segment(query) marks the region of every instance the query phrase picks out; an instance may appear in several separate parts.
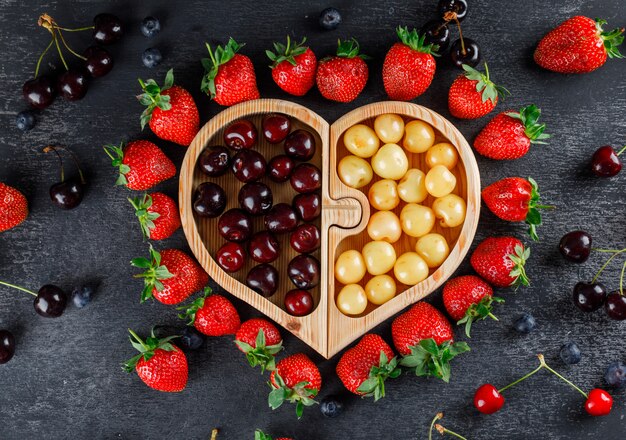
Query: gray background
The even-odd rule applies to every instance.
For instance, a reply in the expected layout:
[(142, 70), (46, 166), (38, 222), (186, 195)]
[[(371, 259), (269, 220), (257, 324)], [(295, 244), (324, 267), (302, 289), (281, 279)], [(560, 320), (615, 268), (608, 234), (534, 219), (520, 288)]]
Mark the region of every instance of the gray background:
[[(224, 42), (230, 35), (247, 44), (243, 52), (254, 60), (261, 96), (291, 99), (308, 106), (330, 121), (360, 105), (385, 99), (380, 73), (384, 53), (396, 39), (393, 30), (398, 23), (418, 27), (435, 16), (434, 1), (335, 1), (344, 14), (344, 24), (334, 32), (321, 32), (315, 23), (318, 12), (330, 4), (315, 1), (273, 2), (160, 1), (146, 2), (49, 1), (35, 7), (24, 2), (0, 0), (0, 179), (25, 191), (32, 213), (22, 226), (0, 235), (0, 278), (37, 290), (42, 283), (56, 283), (67, 289), (88, 279), (101, 281), (98, 297), (83, 311), (70, 307), (61, 319), (47, 320), (34, 315), (31, 298), (17, 291), (0, 290), (0, 327), (12, 329), (18, 341), (16, 358), (0, 368), (0, 439), (206, 439), (214, 426), (221, 427), (221, 439), (251, 440), (254, 427), (300, 440), (359, 438), (425, 439), (429, 420), (439, 411), (446, 411), (445, 425), (475, 439), (623, 439), (626, 393), (617, 391), (611, 416), (595, 420), (585, 415), (580, 395), (545, 373), (506, 393), (507, 405), (498, 415), (480, 416), (471, 406), (475, 388), (487, 380), (501, 386), (536, 366), (535, 353), (545, 353), (548, 361), (585, 389), (602, 385), (605, 366), (611, 361), (626, 358), (623, 323), (611, 322), (600, 312), (584, 316), (569, 302), (571, 288), (579, 278), (589, 278), (601, 262), (597, 255), (581, 268), (564, 263), (555, 249), (560, 237), (569, 230), (582, 227), (592, 234), (598, 247), (624, 247), (624, 175), (608, 180), (593, 179), (587, 171), (590, 156), (599, 145), (625, 143), (626, 78), (624, 61), (612, 61), (590, 75), (564, 76), (541, 70), (532, 61), (532, 50), (541, 36), (561, 21), (575, 14), (605, 17), (613, 27), (626, 25), (626, 4), (619, 0), (527, 2), (474, 1), (463, 27), (466, 35), (479, 41), (494, 78), (514, 94), (500, 110), (537, 103), (553, 137), (548, 146), (534, 146), (526, 157), (512, 162), (494, 162), (478, 157), (484, 185), (509, 175), (532, 176), (539, 182), (545, 201), (559, 206), (547, 215), (527, 268), (533, 287), (516, 292), (501, 291), (507, 302), (497, 310), (500, 322), (479, 323), (473, 328), (472, 351), (455, 361), (450, 384), (405, 375), (387, 385), (388, 397), (376, 404), (348, 396), (346, 412), (337, 420), (324, 419), (314, 407), (298, 422), (290, 406), (271, 412), (266, 405), (267, 386), (257, 371), (251, 371), (229, 337), (210, 340), (206, 348), (190, 354), (190, 382), (183, 394), (161, 394), (146, 387), (136, 376), (123, 373), (119, 363), (133, 355), (126, 333), (128, 326), (145, 333), (155, 323), (177, 323), (175, 310), (157, 303), (139, 304), (140, 282), (132, 279), (128, 260), (147, 252), (123, 189), (113, 187), (114, 172), (101, 148), (102, 144), (152, 136), (139, 128), (138, 77), (162, 79), (168, 67), (175, 67), (176, 81), (194, 93), (204, 122), (221, 110), (198, 90), (202, 71), (199, 59), (207, 55), (204, 42)], [(36, 129), (23, 135), (14, 128), (14, 114), (25, 106), (20, 94), (23, 82), (32, 76), (37, 57), (49, 40), (46, 31), (36, 26), (38, 14), (47, 12), (68, 27), (90, 24), (96, 12), (118, 13), (128, 25), (123, 42), (110, 48), (117, 64), (111, 74), (93, 83), (85, 99), (75, 104), (59, 100), (41, 115)], [(288, 97), (273, 84), (263, 51), (286, 34), (307, 35), (319, 58), (334, 51), (337, 38), (356, 36), (370, 60), (371, 79), (357, 101), (345, 105), (325, 102), (315, 90), (303, 98)], [(50, 204), (47, 188), (59, 178), (56, 161), (40, 151), (48, 143), (69, 145), (80, 157), (91, 184), (84, 203), (73, 212), (62, 212)], [(442, 61), (433, 84), (417, 101), (447, 116), (447, 89), (458, 72)], [(321, 397), (343, 390), (333, 372), (338, 356), (326, 362), (285, 331), (287, 353), (306, 352), (321, 366), (324, 381)], [(483, 209), (477, 240), (491, 233), (525, 235), (525, 226), (505, 224)], [(577, 342), (583, 352), (582, 363), (568, 368), (558, 361), (558, 348), (568, 339)], [(512, 321), (525, 310), (534, 313), (539, 329), (524, 337), (511, 330)], [(151, 41), (140, 35), (139, 21), (149, 13), (162, 19), (163, 31)], [(166, 60), (152, 72), (141, 65), (140, 52), (153, 44), (161, 49)], [(471, 142), (488, 119), (455, 123)], [(185, 149), (159, 141), (168, 156), (180, 165)], [(89, 33), (69, 36), (74, 47), (81, 50), (91, 43)], [(605, 273), (604, 281), (611, 288), (618, 287), (618, 263)], [(182, 232), (160, 245), (187, 249)], [(158, 188), (175, 196), (178, 182), (173, 179)], [(258, 313), (234, 300), (244, 319)], [(44, 65), (44, 70), (61, 65), (53, 54)], [(389, 338), (389, 320), (374, 330)], [(428, 300), (441, 306), (439, 291)], [(470, 273), (467, 263), (457, 273)]]

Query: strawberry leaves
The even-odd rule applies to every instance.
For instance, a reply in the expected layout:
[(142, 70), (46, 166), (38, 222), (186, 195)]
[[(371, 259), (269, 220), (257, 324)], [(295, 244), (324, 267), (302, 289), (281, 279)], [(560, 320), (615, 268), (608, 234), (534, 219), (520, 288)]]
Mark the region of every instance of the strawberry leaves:
[(367, 378), (358, 388), (357, 391), (363, 394), (364, 397), (374, 396), (374, 402), (385, 396), (385, 390), (384, 383), (387, 378), (396, 378), (401, 375), (401, 370), (398, 366), (398, 361), (396, 356), (389, 361), (385, 353), (382, 349), (380, 352), (379, 364), (371, 367), (368, 380)]
[(211, 99), (215, 98), (216, 92), (215, 79), (219, 71), (219, 67), (229, 62), (244, 45), (238, 43), (231, 37), (224, 47), (218, 45), (214, 52), (213, 52), (208, 42), (206, 45), (210, 58), (204, 58), (200, 61), (206, 72), (202, 79), (201, 86), (201, 90), (209, 95)]
[(485, 295), (479, 302), (471, 304), (467, 310), (465, 316), (457, 322), (457, 325), (465, 324), (465, 333), (469, 339), (472, 323), (479, 320), (483, 320), (489, 317), (498, 322), (498, 318), (492, 314), (493, 303), (505, 303), (504, 299), (499, 297), (495, 297), (491, 295)]
[(477, 81), (476, 86), (476, 90), (481, 94), (481, 98), (483, 103), (489, 100), (495, 105), (499, 96), (504, 100), (506, 95), (510, 95), (510, 92), (506, 88), (496, 85), (490, 80), (488, 66), (485, 61), (485, 72), (484, 74), (466, 64), (462, 65), (466, 78), (470, 80)]
[(237, 345), (245, 354), (250, 366), (254, 368), (258, 365), (261, 367), (261, 373), (264, 373), (266, 370), (271, 371), (275, 370), (275, 355), (282, 350), (282, 341), (277, 344), (269, 346), (266, 346), (266, 339), (263, 329), (259, 329), (255, 342), (255, 347), (242, 341), (234, 340)]
[(318, 403), (313, 398), (318, 394), (318, 390), (309, 388), (310, 382), (306, 381), (298, 383), (290, 389), (285, 383), (281, 376), (275, 370), (274, 375), (274, 380), (279, 387), (276, 388), (270, 384), (273, 389), (269, 394), (268, 399), (269, 406), (274, 410), (281, 406), (285, 402), (296, 403), (296, 412), (298, 419), (302, 417), (304, 408), (306, 406), (311, 406)]
[(408, 27), (404, 27), (398, 26), (396, 30), (397, 35), (401, 42), (413, 50), (435, 56), (440, 56), (436, 53), (439, 49), (439, 46), (434, 44), (425, 44), (426, 35), (424, 34), (420, 36), (415, 28), (409, 32)]
[(119, 171), (119, 175), (115, 183), (117, 186), (127, 185), (128, 181), (125, 175), (130, 172), (130, 167), (123, 163), (124, 155), (123, 149), (125, 144), (121, 143), (120, 146), (110, 145), (105, 145), (103, 148), (106, 154), (111, 158), (112, 162), (112, 166), (116, 167)]
[(163, 87), (159, 87), (154, 79), (149, 79), (144, 82), (142, 79), (138, 79), (139, 82), (144, 93), (141, 94), (136, 97), (141, 104), (147, 107), (141, 115), (140, 119), (142, 131), (151, 118), (153, 111), (156, 107), (166, 111), (171, 109), (170, 96), (166, 95), (161, 95), (161, 92), (172, 87), (174, 83), (173, 69), (170, 69), (166, 75)]
[(537, 183), (533, 178), (529, 177), (527, 179), (531, 186), (531, 197), (528, 206), (528, 212), (525, 221), (529, 226), (528, 233), (533, 241), (540, 241), (536, 229), (536, 228), (542, 224), (542, 217), (539, 209), (553, 209), (555, 206), (547, 205), (543, 205), (539, 204), (540, 196)]
[(273, 440), (271, 436), (262, 432), (263, 431), (257, 430), (255, 432), (254, 440)]
[(549, 134), (544, 133), (546, 126), (545, 124), (539, 124), (538, 121), (542, 111), (535, 105), (533, 104), (521, 109), (519, 113), (513, 112), (507, 112), (506, 115), (521, 121), (525, 128), (525, 135), (530, 139), (531, 143), (538, 144), (547, 144), (542, 140), (550, 138)]
[(160, 217), (160, 214), (156, 212), (150, 212), (149, 209), (152, 205), (153, 201), (151, 196), (145, 193), (143, 197), (127, 198), (135, 210), (135, 214), (139, 221), (144, 238), (150, 239), (150, 231), (155, 228), (154, 220)]
[(204, 288), (203, 295), (194, 300), (193, 302), (188, 305), (184, 305), (177, 308), (177, 309), (185, 312), (180, 314), (178, 316), (180, 319), (187, 320), (187, 325), (194, 325), (197, 311), (203, 307), (204, 307), (205, 299), (212, 294), (212, 289), (208, 286)]
[(353, 38), (349, 40), (338, 40), (338, 46), (336, 56), (342, 58), (354, 58), (358, 56), (364, 60), (371, 58), (368, 56), (363, 54), (359, 54), (360, 48), (358, 41), (354, 38)]
[(450, 367), (450, 361), (455, 357), (470, 350), (469, 346), (464, 342), (458, 342), (444, 341), (442, 344), (438, 345), (433, 338), (421, 340), (418, 345), (409, 347), (411, 353), (403, 357), (399, 364), (408, 368), (414, 369), (416, 376), (421, 376), (436, 377), (442, 379), (445, 383), (449, 382), (451, 372)]
[(596, 24), (596, 28), (599, 34), (603, 41), (605, 49), (609, 58), (624, 58), (624, 55), (621, 54), (619, 50), (619, 46), (623, 43), (624, 39), (623, 32), (624, 34), (624, 28), (617, 28), (610, 31), (603, 31), (603, 26), (608, 22), (602, 19), (596, 18), (595, 20)]
[(131, 260), (131, 266), (147, 270), (143, 273), (134, 275), (135, 278), (144, 278), (144, 288), (141, 295), (141, 302), (144, 302), (148, 299), (153, 297), (153, 288), (160, 292), (165, 288), (162, 281), (173, 277), (175, 276), (171, 273), (170, 273), (167, 267), (160, 264), (161, 262), (161, 254), (150, 245), (150, 259), (142, 257)]
[(287, 43), (286, 45), (276, 42), (273, 45), (275, 52), (268, 50), (265, 51), (266, 55), (272, 62), (271, 68), (274, 68), (284, 61), (288, 62), (294, 66), (298, 66), (295, 57), (304, 53), (309, 48), (303, 44), (307, 41), (305, 36), (300, 43), (295, 42), (292, 44), (290, 37), (287, 35)]
[(530, 256), (530, 248), (525, 248), (517, 244), (514, 249), (514, 254), (509, 254), (508, 256), (513, 263), (515, 264), (509, 275), (513, 280), (510, 285), (516, 289), (520, 286), (530, 286), (530, 281), (525, 271), (525, 264)]
[(154, 356), (155, 350), (159, 349), (167, 351), (174, 351), (178, 349), (169, 341), (179, 336), (171, 336), (160, 339), (156, 337), (153, 328), (149, 337), (144, 342), (132, 329), (128, 329), (131, 336), (129, 338), (132, 346), (140, 353), (123, 364), (123, 369), (127, 372), (132, 372), (136, 366), (138, 361), (143, 358), (144, 361), (148, 361)]

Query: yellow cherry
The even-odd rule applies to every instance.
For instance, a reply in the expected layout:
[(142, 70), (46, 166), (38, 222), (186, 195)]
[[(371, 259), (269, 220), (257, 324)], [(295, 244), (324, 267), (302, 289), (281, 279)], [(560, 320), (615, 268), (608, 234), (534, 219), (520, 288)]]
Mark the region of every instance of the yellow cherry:
[(397, 185), (399, 198), (408, 203), (420, 203), (426, 199), (428, 195), (425, 184), (425, 173), (418, 169), (408, 169), (407, 174), (405, 174)]
[(402, 178), (408, 169), (409, 165), (408, 159), (405, 152), (398, 144), (389, 143), (382, 146), (372, 158), (371, 161), (372, 167), (375, 173), (384, 179), (389, 179), (398, 180)]
[(360, 285), (354, 284), (350, 284), (343, 287), (339, 293), (336, 300), (337, 306), (341, 312), (347, 315), (358, 315), (364, 312), (367, 306), (368, 302), (366, 294), (364, 290)]
[(360, 188), (369, 184), (373, 177), (373, 172), (369, 163), (365, 160), (356, 156), (350, 155), (343, 158), (338, 165), (338, 174), (342, 182), (348, 186), (354, 188)]
[(455, 167), (458, 161), (458, 154), (456, 149), (453, 145), (444, 142), (436, 144), (429, 149), (426, 154), (426, 161), (429, 167), (431, 168), (437, 165), (442, 165), (451, 170)]
[(415, 285), (424, 280), (428, 277), (429, 269), (427, 264), (424, 259), (414, 252), (406, 252), (398, 258), (394, 267), (394, 273), (395, 277), (400, 283), (411, 286)]
[(378, 210), (392, 210), (398, 205), (400, 200), (398, 194), (398, 190), (396, 182), (394, 180), (384, 179), (374, 183), (369, 189), (368, 198), (371, 206)]
[(396, 261), (396, 253), (394, 248), (390, 243), (383, 241), (373, 241), (366, 244), (362, 249), (362, 253), (367, 271), (372, 275), (380, 275), (389, 272), (393, 267)]
[(429, 268), (435, 268), (441, 265), (449, 255), (450, 250), (447, 241), (442, 235), (436, 233), (432, 233), (424, 236), (419, 239), (416, 244), (416, 251), (418, 255), (422, 257), (427, 264)]
[(396, 284), (394, 279), (388, 275), (380, 275), (372, 278), (366, 285), (364, 290), (368, 300), (373, 304), (380, 305), (392, 299), (396, 293)]
[(376, 117), (374, 124), (374, 129), (379, 139), (384, 143), (397, 143), (402, 139), (404, 132), (404, 121), (401, 116), (394, 114), (383, 114)]
[(419, 120), (414, 120), (406, 124), (403, 145), (406, 150), (413, 153), (424, 153), (434, 144), (435, 136), (433, 128), (426, 122)]
[(451, 193), (456, 186), (456, 178), (454, 174), (443, 165), (436, 165), (426, 174), (425, 181), (425, 185), (428, 193), (435, 197), (442, 197)]
[(361, 253), (355, 250), (349, 250), (342, 253), (338, 258), (335, 264), (335, 277), (341, 284), (353, 284), (359, 282), (364, 277), (366, 270), (365, 262)]
[(443, 197), (437, 198), (433, 203), (432, 208), (436, 216), (439, 220), (440, 225), (444, 227), (455, 227), (459, 226), (464, 222), (466, 215), (466, 202), (460, 196), (453, 194), (449, 194)]
[(401, 237), (402, 231), (400, 221), (396, 215), (391, 211), (378, 211), (371, 215), (367, 228), (367, 231), (371, 239), (377, 241), (385, 241), (389, 243), (395, 243)]
[(369, 158), (375, 154), (379, 147), (379, 139), (373, 129), (363, 124), (358, 124), (351, 127), (344, 133), (343, 140), (345, 146), (352, 154), (362, 158)]
[(407, 235), (414, 237), (420, 237), (429, 233), (432, 229), (435, 223), (435, 214), (431, 208), (422, 205), (409, 203), (404, 206), (400, 215), (400, 221), (402, 229)]

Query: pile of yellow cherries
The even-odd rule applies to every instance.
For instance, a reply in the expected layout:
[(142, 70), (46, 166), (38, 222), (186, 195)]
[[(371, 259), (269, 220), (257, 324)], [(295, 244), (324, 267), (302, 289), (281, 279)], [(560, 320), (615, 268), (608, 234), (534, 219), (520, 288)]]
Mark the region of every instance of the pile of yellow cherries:
[[(406, 123), (400, 115), (386, 114), (376, 117), (373, 128), (363, 124), (352, 125), (343, 135), (344, 146), (351, 154), (342, 158), (338, 165), (338, 176), (345, 185), (365, 191), (369, 185), (368, 198), (373, 211), (366, 230), (370, 239), (360, 251), (352, 249), (340, 254), (335, 263), (335, 278), (343, 286), (336, 298), (337, 307), (346, 315), (359, 315), (365, 311), (368, 304), (381, 305), (393, 298), (398, 290), (396, 282), (406, 286), (413, 286), (426, 279), (430, 271), (440, 266), (448, 256), (450, 248), (445, 236), (432, 232), (437, 220), (442, 228), (453, 228), (464, 224), (467, 204), (463, 198), (453, 193), (457, 185), (456, 175), (452, 172), (458, 162), (458, 153), (454, 146), (446, 142), (435, 144), (436, 136), (433, 127), (421, 120), (412, 120)], [(397, 255), (398, 242), (404, 235), (417, 239), (414, 250)], [(424, 154), (428, 172), (410, 167), (410, 163), (418, 163), (420, 154)], [(365, 286), (360, 285), (367, 273), (371, 275)], [(431, 206), (424, 204), (430, 196)]]

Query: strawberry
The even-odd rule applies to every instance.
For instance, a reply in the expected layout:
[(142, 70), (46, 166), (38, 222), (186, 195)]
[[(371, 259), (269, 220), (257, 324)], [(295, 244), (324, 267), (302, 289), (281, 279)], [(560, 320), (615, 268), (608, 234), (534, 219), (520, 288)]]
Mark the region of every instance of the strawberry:
[(322, 96), (329, 100), (341, 102), (351, 102), (359, 95), (364, 88), (367, 82), (369, 73), (367, 65), (364, 60), (368, 57), (359, 54), (359, 43), (354, 39), (343, 41), (339, 40), (336, 56), (326, 57), (319, 62), (316, 78), (317, 86)]
[(24, 221), (27, 217), (29, 213), (27, 198), (18, 190), (1, 182), (0, 183), (0, 233), (15, 227)]
[(436, 63), (433, 54), (439, 46), (425, 43), (425, 34), (420, 37), (415, 29), (409, 32), (407, 27), (397, 27), (396, 32), (401, 42), (394, 44), (388, 51), (383, 64), (382, 72), (384, 87), (390, 99), (405, 101), (409, 101), (423, 94), (429, 87), (435, 75)]
[(403, 357), (399, 365), (414, 369), (416, 376), (433, 376), (448, 382), (450, 378), (450, 360), (456, 356), (469, 350), (469, 346), (463, 342), (454, 342), (452, 327), (444, 315), (431, 305), (420, 301), (404, 313), (395, 318), (392, 324), (392, 336), (395, 347)]
[(188, 325), (194, 325), (198, 331), (208, 336), (223, 336), (229, 334), (235, 334), (239, 329), (241, 324), (239, 315), (233, 304), (226, 297), (219, 295), (212, 295), (210, 287), (206, 287), (204, 291), (204, 295), (194, 301), (190, 305), (178, 307), (178, 311), (183, 309), (184, 313), (180, 314), (179, 318), (188, 320)]
[(154, 240), (160, 240), (168, 238), (181, 226), (181, 222), (180, 217), (176, 203), (171, 197), (159, 192), (155, 192), (150, 194), (144, 194), (143, 197), (131, 198), (128, 199), (135, 210), (135, 213), (139, 221), (144, 237)]
[(480, 243), (474, 251), (470, 259), (470, 262), (475, 271), (483, 278), (492, 285), (498, 287), (509, 287), (529, 286), (529, 280), (525, 272), (525, 264), (530, 255), (530, 249), (525, 247), (521, 241), (513, 237), (508, 237), (489, 237)]
[(259, 430), (256, 430), (254, 440), (294, 440), (290, 438), (280, 437), (282, 438), (273, 439), (270, 435), (266, 434)]
[(529, 226), (529, 233), (534, 242), (539, 240), (536, 230), (537, 226), (542, 225), (542, 219), (539, 209), (549, 209), (554, 207), (539, 204), (540, 195), (538, 190), (538, 186), (535, 180), (531, 178), (526, 179), (519, 177), (508, 177), (500, 180), (484, 188), (482, 192), (482, 196), (483, 200), (489, 209), (498, 217), (503, 220), (513, 222), (518, 222), (525, 221)]
[(139, 82), (143, 91), (137, 98), (141, 104), (147, 106), (140, 118), (142, 130), (148, 124), (155, 135), (164, 140), (187, 146), (192, 142), (199, 129), (199, 114), (195, 103), (190, 93), (182, 87), (174, 85), (173, 68), (167, 72), (163, 87), (159, 87), (154, 79), (149, 79), (144, 83), (140, 78)]
[(466, 64), (462, 66), (465, 72), (457, 77), (450, 88), (448, 98), (449, 111), (455, 117), (462, 119), (474, 119), (482, 117), (491, 112), (496, 107), (500, 95), (503, 99), (506, 94), (510, 94), (507, 89), (493, 83), (490, 79), (487, 63), (485, 63), (485, 72), (484, 74)]
[(276, 369), (270, 374), (270, 384), (273, 389), (270, 393), (268, 399), (269, 406), (273, 409), (277, 409), (286, 401), (292, 403), (296, 403), (296, 413), (299, 419), (303, 415), (304, 406), (310, 406), (316, 403), (314, 397), (319, 393), (322, 383), (321, 375), (316, 365), (304, 354), (300, 353), (284, 358), (276, 364)]
[(119, 168), (119, 176), (115, 185), (125, 185), (128, 189), (141, 191), (149, 189), (161, 182), (166, 180), (175, 176), (176, 172), (176, 167), (168, 157), (162, 152), (160, 148), (153, 143), (145, 140), (139, 140), (128, 143), (125, 147), (123, 143), (119, 146), (108, 145), (104, 146), (104, 151), (112, 160), (112, 166)]
[(135, 275), (135, 278), (144, 278), (144, 286), (141, 297), (141, 303), (153, 297), (163, 304), (178, 304), (195, 292), (201, 290), (208, 282), (208, 275), (198, 263), (184, 252), (176, 249), (168, 249), (158, 252), (150, 245), (150, 258), (136, 258), (131, 261), (132, 266), (147, 270), (143, 273)]
[(534, 104), (521, 109), (520, 112), (507, 112), (501, 113), (488, 123), (486, 127), (480, 132), (474, 142), (474, 147), (479, 154), (495, 160), (504, 160), (517, 159), (525, 155), (529, 150), (531, 144), (544, 144), (543, 140), (551, 137), (544, 133), (545, 125), (538, 122), (541, 112)]
[(201, 60), (206, 73), (202, 80), (201, 89), (220, 105), (227, 106), (233, 105), (244, 101), (256, 99), (260, 97), (256, 82), (256, 77), (252, 61), (247, 56), (236, 53), (245, 45), (238, 43), (232, 37), (224, 47), (218, 46), (214, 53), (208, 44), (206, 44), (210, 58), (205, 58)]
[(281, 89), (290, 94), (297, 96), (303, 96), (312, 88), (315, 83), (317, 64), (316, 56), (310, 48), (304, 45), (306, 37), (299, 43), (292, 44), (289, 36), (287, 36), (287, 45), (279, 43), (274, 43), (275, 53), (269, 50), (266, 51), (266, 54), (273, 64), (270, 66), (272, 70), (272, 77), (274, 81)]
[(363, 396), (373, 396), (375, 401), (385, 396), (384, 382), (388, 378), (396, 378), (402, 373), (398, 366), (398, 362), (392, 349), (378, 334), (366, 334), (356, 345), (345, 352), (340, 359), (336, 368), (336, 373), (346, 388), (352, 393)]
[(130, 340), (133, 347), (141, 353), (128, 361), (124, 365), (124, 370), (128, 372), (135, 370), (142, 381), (151, 388), (165, 392), (180, 392), (186, 387), (188, 376), (188, 366), (185, 354), (176, 346), (169, 341), (177, 336), (172, 336), (161, 339), (156, 338), (153, 332), (144, 342), (133, 330), (129, 329), (131, 335)]
[(482, 320), (489, 317), (497, 321), (498, 320), (492, 313), (492, 309), (493, 303), (501, 303), (505, 301), (501, 298), (493, 296), (493, 290), (490, 285), (479, 277), (472, 275), (460, 276), (449, 280), (445, 285), (443, 289), (443, 303), (449, 315), (456, 321), (458, 325), (465, 324), (465, 333), (469, 338), (472, 323), (478, 320)]
[(594, 20), (583, 16), (574, 16), (561, 24), (546, 35), (539, 43), (534, 54), (534, 59), (537, 64), (546, 69), (561, 73), (587, 73), (595, 70), (605, 64), (607, 58), (624, 58), (619, 51), (618, 47), (623, 41), (623, 35), (624, 29), (615, 29), (609, 32), (603, 31), (602, 26), (606, 24), (605, 20), (598, 19)]
[(270, 322), (261, 318), (253, 318), (243, 323), (237, 332), (235, 338), (235, 342), (240, 351), (245, 353), (250, 366), (255, 367), (260, 364), (262, 373), (266, 370), (275, 370), (275, 355), (282, 350), (282, 338), (278, 329)]

